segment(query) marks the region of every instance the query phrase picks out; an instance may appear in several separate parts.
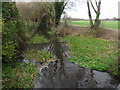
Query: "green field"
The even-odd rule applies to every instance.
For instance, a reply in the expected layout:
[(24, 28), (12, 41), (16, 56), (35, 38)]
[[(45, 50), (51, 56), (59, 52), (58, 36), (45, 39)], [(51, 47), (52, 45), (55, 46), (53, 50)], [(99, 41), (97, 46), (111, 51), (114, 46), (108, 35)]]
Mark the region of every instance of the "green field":
[[(120, 21), (102, 21), (101, 26), (101, 27), (114, 29), (118, 29), (118, 22)], [(89, 26), (90, 25), (89, 21), (71, 21), (72, 24), (84, 26)], [(120, 27), (119, 26), (119, 28), (120, 28)]]

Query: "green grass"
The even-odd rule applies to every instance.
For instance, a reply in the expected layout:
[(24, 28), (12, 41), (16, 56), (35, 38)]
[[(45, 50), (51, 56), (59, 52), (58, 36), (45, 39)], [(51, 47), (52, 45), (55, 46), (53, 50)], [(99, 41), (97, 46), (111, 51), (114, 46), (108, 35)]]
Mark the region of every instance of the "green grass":
[(71, 21), (72, 24), (83, 26), (89, 26), (90, 25), (89, 21)]
[[(118, 21), (102, 21), (101, 23), (101, 27), (114, 29), (118, 29)], [(83, 26), (90, 26), (90, 25), (89, 21), (71, 21), (72, 24)], [(119, 28), (120, 30), (120, 27)]]
[[(109, 65), (115, 61), (117, 49), (116, 51), (112, 51), (114, 50), (110, 48), (113, 47), (109, 45), (111, 45), (111, 42), (102, 40), (100, 39), (90, 37), (76, 36), (67, 36), (62, 39), (63, 40), (65, 41), (68, 42), (69, 47), (72, 52), (72, 57), (68, 59), (72, 62), (76, 62), (79, 66), (84, 67), (90, 68), (93, 69), (102, 71), (106, 71), (106, 70), (110, 69), (109, 66)], [(115, 70), (114, 73), (115, 74), (116, 74)]]
[(29, 50), (23, 54), (23, 57), (29, 60), (35, 60), (41, 62), (50, 61), (51, 60), (55, 60), (56, 59), (55, 55), (52, 54), (52, 53), (42, 50), (41, 51), (36, 49), (37, 50), (33, 49), (30, 49), (32, 50)]
[(12, 63), (4, 64), (2, 68), (2, 81), (3, 79), (2, 84), (2, 88), (33, 88), (33, 82), (35, 78), (38, 74), (38, 71), (36, 70), (34, 65), (29, 63), (13, 62), (15, 63)]
[(43, 36), (37, 35), (36, 35), (30, 39), (31, 40), (26, 43), (30, 44), (39, 44), (49, 42), (49, 40)]
[[(118, 21), (102, 21), (101, 27), (102, 26), (106, 28), (117, 29), (118, 29)], [(119, 28), (120, 30), (120, 27)]]

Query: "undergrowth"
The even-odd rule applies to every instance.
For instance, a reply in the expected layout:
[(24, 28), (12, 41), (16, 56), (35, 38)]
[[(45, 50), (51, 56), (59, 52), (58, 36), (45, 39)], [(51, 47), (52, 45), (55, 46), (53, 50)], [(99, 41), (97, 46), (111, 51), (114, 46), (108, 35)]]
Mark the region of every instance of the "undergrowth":
[(30, 44), (39, 44), (49, 42), (49, 40), (43, 36), (37, 35), (36, 35), (30, 39), (27, 43)]
[(41, 62), (50, 61), (51, 60), (55, 60), (56, 59), (55, 55), (54, 55), (51, 53), (44, 50), (40, 50), (42, 51), (36, 49), (32, 49), (30, 50), (29, 50), (23, 54), (24, 58), (28, 59), (29, 60), (35, 60)]
[(2, 72), (3, 70), (2, 75), (2, 80), (3, 78), (2, 83), (2, 88), (32, 88), (33, 86), (33, 82), (35, 78), (38, 74), (38, 72), (33, 64), (29, 63), (15, 62), (13, 63), (4, 64), (2, 68), (3, 69)]

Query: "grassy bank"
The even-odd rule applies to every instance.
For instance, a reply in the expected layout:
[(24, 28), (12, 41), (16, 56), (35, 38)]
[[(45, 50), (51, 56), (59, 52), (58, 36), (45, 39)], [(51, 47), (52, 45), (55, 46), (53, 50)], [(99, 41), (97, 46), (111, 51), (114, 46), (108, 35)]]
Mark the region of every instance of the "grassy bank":
[(27, 43), (30, 44), (37, 44), (46, 43), (50, 41), (46, 38), (44, 37), (46, 36), (41, 36), (43, 35), (39, 36), (41, 35), (36, 35), (30, 39)]
[(109, 71), (113, 74), (116, 75), (117, 73), (117, 69), (118, 71), (116, 64), (117, 64), (116, 59), (117, 51), (118, 50), (114, 49), (113, 45), (111, 45), (111, 42), (102, 40), (100, 39), (90, 37), (76, 36), (67, 36), (63, 38), (62, 39), (62, 40), (67, 42), (69, 47), (72, 52), (72, 57), (68, 59), (72, 62), (76, 62), (79, 66), (84, 67), (85, 67), (97, 70), (104, 71)]
[(2, 88), (32, 88), (33, 86), (33, 82), (35, 78), (38, 74), (37, 70), (36, 70), (34, 65), (29, 63), (13, 62), (15, 63), (11, 63), (5, 64), (2, 66), (3, 71), (2, 69), (3, 73), (2, 71), (2, 80), (3, 78), (2, 84)]
[[(118, 21), (102, 21), (101, 23), (101, 27), (114, 29), (118, 29)], [(90, 26), (90, 25), (89, 21), (71, 21), (71, 23), (75, 25), (86, 26)], [(120, 27), (119, 26), (119, 28), (120, 28)]]
[(28, 60), (35, 60), (39, 62), (44, 62), (53, 60), (57, 60), (56, 59), (55, 55), (54, 55), (51, 53), (44, 50), (30, 49), (32, 50), (29, 50), (23, 54), (23, 57)]

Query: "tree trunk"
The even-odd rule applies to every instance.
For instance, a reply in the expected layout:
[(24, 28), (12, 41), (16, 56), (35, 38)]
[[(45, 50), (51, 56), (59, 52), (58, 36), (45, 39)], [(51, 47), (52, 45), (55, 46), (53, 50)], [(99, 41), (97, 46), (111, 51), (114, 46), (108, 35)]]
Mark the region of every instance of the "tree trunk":
[(98, 12), (96, 16), (96, 18), (94, 24), (94, 28), (99, 28), (100, 23), (101, 21), (99, 19), (100, 13)]
[(96, 13), (96, 18), (94, 24), (94, 28), (99, 28), (100, 24), (100, 22), (101, 22), (99, 18), (100, 14), (100, 12), (101, 0), (99, 0), (99, 5), (98, 3), (97, 9), (98, 9)]
[(90, 23), (91, 28), (93, 28), (94, 25), (93, 24), (92, 15), (91, 14), (89, 2), (88, 0), (87, 1), (88, 12)]

